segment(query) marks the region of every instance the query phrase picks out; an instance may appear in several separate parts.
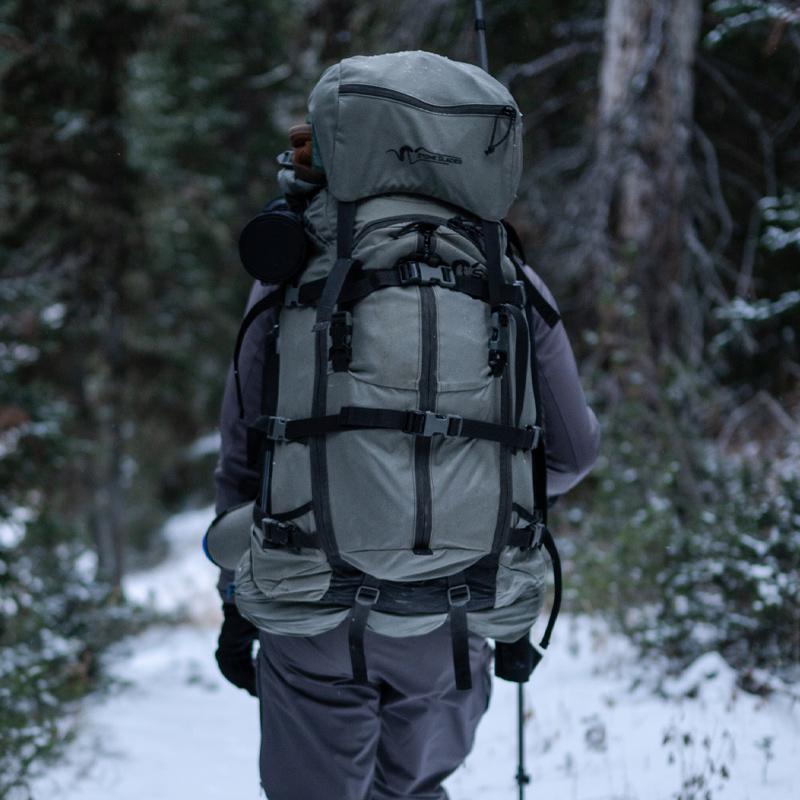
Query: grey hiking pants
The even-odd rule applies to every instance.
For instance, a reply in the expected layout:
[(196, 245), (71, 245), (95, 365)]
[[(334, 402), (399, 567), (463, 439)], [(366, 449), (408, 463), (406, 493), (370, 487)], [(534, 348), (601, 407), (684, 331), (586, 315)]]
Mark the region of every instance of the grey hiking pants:
[(440, 784), (458, 767), (471, 750), (477, 725), (489, 703), (491, 650), (485, 640), (473, 635), (469, 644), (474, 689), (462, 692), (455, 689), (449, 629), (447, 624), (426, 635), (404, 638), (385, 637), (368, 630), (364, 641), (370, 683), (361, 686), (352, 680), (346, 624), (316, 637), (277, 636), (261, 632), (256, 678), (260, 699), (262, 735), (260, 761), (261, 782), (269, 800), (445, 800), (447, 794)]

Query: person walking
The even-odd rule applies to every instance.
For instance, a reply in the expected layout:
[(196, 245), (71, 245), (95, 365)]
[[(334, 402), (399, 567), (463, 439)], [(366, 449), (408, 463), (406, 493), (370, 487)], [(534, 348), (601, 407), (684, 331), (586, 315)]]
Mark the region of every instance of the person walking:
[[(335, 153), (322, 124), (335, 95), (324, 92), (329, 69), (309, 103), (317, 140), (283, 168), (311, 166), (325, 177), (301, 212), (312, 253), (297, 276), (283, 284), (255, 281), (250, 294), (236, 372), (228, 374), (221, 411), (221, 452), (215, 475), (217, 513), (253, 503), (253, 542), (234, 571), (222, 569), (218, 585), (225, 613), (215, 657), (225, 678), (259, 698), (261, 722), (260, 775), (268, 800), (443, 800), (442, 782), (465, 760), (490, 699), (492, 650), (486, 638), (512, 642), (525, 637), (543, 602), (544, 586), (541, 538), (547, 511), (524, 482), (532, 477), (550, 498), (566, 494), (590, 471), (599, 451), (599, 427), (582, 390), (572, 350), (553, 297), (541, 276), (504, 246), (505, 230), (495, 223), (517, 190), (514, 184), (494, 206), (453, 171), (470, 157), (450, 146), (446, 130), (427, 137), (435, 145), (383, 146), (383, 130), (362, 131), (360, 139), (385, 166), (356, 191), (362, 202), (344, 202), (353, 171), (342, 168), (345, 146)], [(339, 133), (352, 112), (360, 125), (383, 124), (387, 114), (419, 113), (418, 125), (431, 125), (431, 108), (465, 108), (456, 80), (462, 76), (468, 94), (502, 93), (501, 104), (471, 102), (464, 123), (480, 126), (483, 182), (502, 171), (493, 153), (519, 146), (516, 105), (498, 83), (446, 59), (413, 53), (343, 61), (335, 75)], [(414, 545), (406, 553), (380, 539), (403, 525), (392, 503), (408, 484), (408, 526)], [(312, 383), (318, 400), (320, 383), (330, 386), (323, 416), (282, 415)], [(425, 73), (429, 86), (415, 105), (397, 89), (398, 74)], [(464, 442), (475, 462), (458, 473), (441, 453)], [(490, 347), (475, 363), (480, 378), (468, 382), (460, 372), (473, 359), (466, 347)], [(298, 355), (287, 342), (308, 334), (314, 324), (316, 349)], [(486, 537), (468, 552), (451, 544), (460, 537)], [(352, 449), (321, 449), (312, 443), (335, 438)], [(382, 399), (396, 407), (404, 390), (407, 404), (402, 410), (375, 408)], [(392, 269), (368, 259), (392, 251)], [(334, 224), (324, 215), (330, 206), (339, 210)], [(430, 75), (444, 71), (439, 93)], [(460, 519), (449, 529), (444, 508)], [(291, 459), (308, 459), (309, 467), (295, 468)], [(506, 408), (496, 422), (487, 409)], [(396, 138), (397, 118), (384, 134)], [(366, 114), (376, 102), (386, 114)], [(493, 309), (491, 319), (480, 310), (487, 301)], [(252, 441), (261, 434), (258, 459)], [(360, 507), (351, 512), (339, 496)], [(339, 256), (323, 261), (332, 246)]]

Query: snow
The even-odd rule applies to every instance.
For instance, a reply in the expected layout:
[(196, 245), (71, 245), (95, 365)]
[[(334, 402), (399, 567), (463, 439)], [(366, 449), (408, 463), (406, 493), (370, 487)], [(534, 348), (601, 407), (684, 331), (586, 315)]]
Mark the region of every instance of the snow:
[[(628, 643), (594, 619), (566, 616), (560, 622), (550, 650), (526, 689), (526, 759), (532, 781), (526, 796), (579, 800), (690, 800), (708, 797), (712, 800), (788, 800), (797, 794), (793, 788), (800, 751), (800, 710), (797, 696), (779, 682), (768, 699), (737, 690), (734, 673), (717, 653), (709, 653), (655, 691), (648, 679), (632, 687), (632, 675), (647, 676)], [(117, 687), (105, 696), (90, 697), (81, 707), (79, 733), (62, 764), (46, 769), (33, 785), (33, 798), (58, 797), (62, 800), (182, 800), (217, 800), (221, 797), (259, 798), (258, 759), (259, 726), (256, 700), (227, 684), (218, 674), (213, 656), (220, 616), (215, 588), (216, 569), (202, 557), (199, 541), (214, 512), (206, 509), (177, 516), (164, 529), (172, 554), (160, 567), (129, 577), (125, 587), (129, 597), (150, 602), (162, 611), (182, 611), (183, 624), (154, 628), (116, 648), (110, 661)], [(446, 784), (452, 800), (509, 800), (516, 795), (516, 686), (496, 680), (490, 708), (480, 726), (472, 755)]]
[(219, 431), (215, 431), (198, 438), (186, 449), (186, 456), (191, 460), (196, 460), (208, 456), (218, 454), (221, 446), (221, 437)]

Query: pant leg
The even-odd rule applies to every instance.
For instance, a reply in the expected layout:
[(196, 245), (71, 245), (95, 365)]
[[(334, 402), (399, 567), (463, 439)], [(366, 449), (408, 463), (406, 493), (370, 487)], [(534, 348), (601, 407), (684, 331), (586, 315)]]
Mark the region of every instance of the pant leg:
[(455, 689), (449, 625), (424, 636), (399, 639), (368, 640), (369, 649), (367, 653), (382, 681), (381, 730), (372, 800), (445, 800), (447, 795), (441, 784), (464, 760), (472, 748), (478, 723), (488, 706), (491, 688), (490, 666), (491, 650), (484, 639), (473, 635), (470, 640), (470, 653), (473, 687), (469, 692)]
[(376, 686), (353, 684), (345, 625), (317, 637), (288, 637), (261, 633), (257, 667), (262, 729), (260, 760), (261, 782), (269, 800), (369, 800), (374, 776), (375, 757), (380, 732), (379, 692)]

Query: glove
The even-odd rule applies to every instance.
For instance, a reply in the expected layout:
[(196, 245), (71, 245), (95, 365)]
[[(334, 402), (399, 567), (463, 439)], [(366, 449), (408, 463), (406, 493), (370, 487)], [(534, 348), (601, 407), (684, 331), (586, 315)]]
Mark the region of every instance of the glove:
[(241, 616), (235, 604), (225, 602), (223, 606), (224, 619), (221, 629), (215, 656), (221, 673), (230, 683), (249, 692), (252, 696), (256, 696), (255, 668), (252, 655), (253, 644), (258, 637), (258, 629), (247, 620)]
[(509, 682), (524, 683), (528, 681), (535, 667), (541, 659), (541, 654), (531, 645), (528, 633), (516, 641), (511, 643), (496, 642), (495, 651), (495, 675), (500, 678)]

